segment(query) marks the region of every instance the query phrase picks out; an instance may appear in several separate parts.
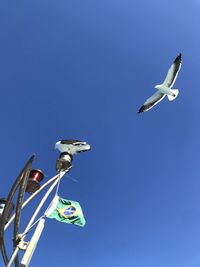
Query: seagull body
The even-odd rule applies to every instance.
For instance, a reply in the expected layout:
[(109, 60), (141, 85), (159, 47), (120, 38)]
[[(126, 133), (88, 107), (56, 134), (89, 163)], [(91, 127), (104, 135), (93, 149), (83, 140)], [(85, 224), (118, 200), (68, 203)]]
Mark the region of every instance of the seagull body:
[(179, 90), (177, 89), (172, 89), (173, 86), (177, 77), (179, 71), (181, 67), (182, 61), (182, 57), (180, 53), (176, 58), (173, 63), (169, 69), (166, 77), (163, 83), (155, 86), (155, 89), (157, 89), (157, 92), (149, 98), (146, 101), (143, 105), (139, 110), (138, 113), (141, 113), (147, 111), (157, 104), (167, 95), (167, 96), (169, 100), (170, 101), (174, 100), (177, 96), (179, 92)]
[(76, 140), (71, 140), (71, 139), (69, 140), (64, 140), (58, 141), (55, 145), (55, 149), (57, 149), (62, 153), (67, 153), (71, 155), (73, 155), (82, 152), (90, 150), (90, 145), (85, 142), (80, 141)]
[(71, 162), (73, 159), (73, 155), (77, 154), (78, 153), (87, 151), (91, 149), (90, 145), (85, 142), (77, 140), (71, 139), (67, 140), (63, 140), (59, 141), (55, 144), (55, 149), (57, 149), (61, 152), (60, 157), (57, 161), (56, 164), (56, 170), (59, 172), (65, 172), (69, 170), (72, 167)]

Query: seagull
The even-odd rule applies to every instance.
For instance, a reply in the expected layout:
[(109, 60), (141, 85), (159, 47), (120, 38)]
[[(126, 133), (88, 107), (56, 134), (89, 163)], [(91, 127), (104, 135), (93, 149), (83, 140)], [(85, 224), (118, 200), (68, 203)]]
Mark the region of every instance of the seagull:
[(157, 90), (158, 91), (149, 98), (146, 101), (143, 105), (139, 110), (138, 113), (142, 113), (149, 110), (154, 106), (157, 104), (167, 95), (167, 96), (169, 100), (170, 101), (174, 100), (177, 96), (179, 92), (179, 90), (177, 89), (171, 89), (173, 86), (176, 80), (177, 76), (182, 64), (182, 57), (181, 52), (176, 58), (173, 63), (169, 69), (166, 77), (163, 83), (155, 86), (155, 87)]
[(77, 140), (73, 140), (71, 139), (69, 140), (64, 140), (58, 141), (55, 145), (55, 149), (57, 149), (62, 153), (67, 153), (71, 155), (75, 155), (74, 154), (90, 150), (91, 149), (90, 145), (85, 142)]

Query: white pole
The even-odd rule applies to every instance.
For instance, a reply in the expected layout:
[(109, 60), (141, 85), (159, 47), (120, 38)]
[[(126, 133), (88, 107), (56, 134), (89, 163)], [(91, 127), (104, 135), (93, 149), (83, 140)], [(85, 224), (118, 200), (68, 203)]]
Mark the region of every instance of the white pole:
[(38, 243), (40, 237), (44, 228), (45, 219), (43, 217), (39, 222), (36, 229), (26, 250), (22, 259), (20, 267), (28, 267), (34, 252)]
[(17, 246), (15, 250), (12, 255), (12, 256), (9, 261), (7, 265), (7, 267), (11, 267), (11, 266), (15, 259), (19, 251), (19, 247)]

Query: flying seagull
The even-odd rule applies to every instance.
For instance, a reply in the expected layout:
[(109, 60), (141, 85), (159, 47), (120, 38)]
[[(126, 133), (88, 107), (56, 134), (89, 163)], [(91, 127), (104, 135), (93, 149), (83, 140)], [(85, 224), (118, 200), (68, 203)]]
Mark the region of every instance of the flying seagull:
[(182, 57), (181, 52), (176, 58), (173, 63), (169, 69), (166, 77), (163, 83), (159, 85), (154, 86), (157, 90), (158, 91), (149, 98), (146, 101), (143, 105), (139, 110), (138, 113), (141, 113), (150, 110), (150, 109), (161, 101), (167, 94), (167, 96), (169, 100), (170, 101), (174, 100), (177, 96), (179, 92), (179, 90), (177, 89), (171, 89), (173, 86), (175, 82), (179, 71), (181, 67), (182, 61)]

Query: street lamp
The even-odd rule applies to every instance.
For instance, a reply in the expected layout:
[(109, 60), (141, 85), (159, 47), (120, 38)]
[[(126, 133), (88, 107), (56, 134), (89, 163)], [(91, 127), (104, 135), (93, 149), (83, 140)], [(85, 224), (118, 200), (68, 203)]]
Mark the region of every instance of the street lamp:
[[(90, 146), (85, 142), (74, 140), (63, 140), (56, 143), (55, 147), (61, 152), (59, 158), (56, 162), (56, 169), (58, 173), (41, 186), (40, 183), (43, 179), (44, 175), (42, 171), (38, 169), (33, 169), (31, 168), (35, 155), (32, 156), (27, 162), (14, 183), (8, 195), (7, 199), (0, 199), (0, 247), (5, 266), (10, 267), (15, 263), (15, 267), (19, 266), (18, 251), (25, 251), (21, 261), (21, 267), (27, 267), (29, 264), (32, 257), (40, 236), (43, 230), (45, 221), (44, 216), (43, 216), (37, 221), (35, 221), (36, 218), (51, 192), (60, 182), (62, 178), (72, 167), (71, 163), (75, 154), (90, 150)], [(51, 185), (38, 205), (25, 229), (21, 234), (18, 234), (21, 214), (22, 209), (26, 206), (42, 191), (50, 184)], [(7, 255), (4, 239), (4, 232), (6, 231), (14, 220), (13, 249), (13, 253), (9, 259)], [(37, 222), (38, 222), (36, 229), (29, 243), (25, 239), (29, 231)], [(14, 206), (12, 201), (18, 189), (18, 195), (15, 212), (10, 219)], [(25, 192), (27, 192), (31, 195), (23, 202), (23, 199)]]

